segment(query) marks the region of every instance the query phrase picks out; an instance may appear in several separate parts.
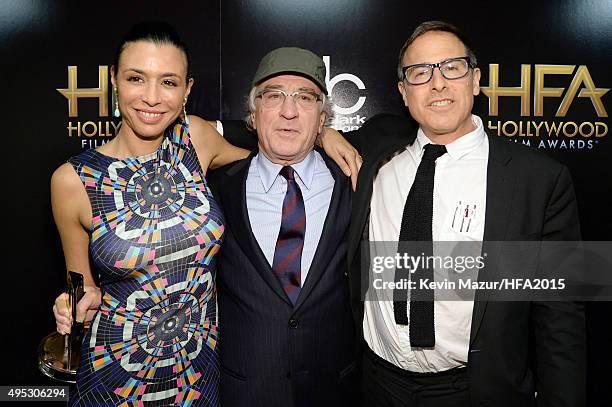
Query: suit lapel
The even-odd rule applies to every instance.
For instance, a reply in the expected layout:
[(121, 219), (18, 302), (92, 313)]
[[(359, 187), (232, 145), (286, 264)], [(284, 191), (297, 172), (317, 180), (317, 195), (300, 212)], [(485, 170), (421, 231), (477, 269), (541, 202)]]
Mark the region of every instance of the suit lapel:
[[(346, 237), (346, 226), (348, 223), (350, 197), (348, 195), (351, 193), (348, 179), (324, 152), (319, 151), (335, 181), (329, 206), (320, 238), (306, 280), (301, 289), (295, 307), (296, 310), (304, 303), (313, 289), (324, 273), (331, 258), (335, 253), (338, 247), (338, 242)], [(341, 270), (329, 270), (332, 272), (341, 272)]]
[(251, 262), (256, 270), (275, 293), (290, 305), (291, 303), (258, 244), (251, 228), (246, 202), (246, 181), (250, 164), (257, 151), (254, 151), (249, 157), (239, 164), (228, 169), (224, 175), (223, 184), (218, 189), (222, 197), (221, 201), (226, 221), (234, 237), (246, 256)]
[(349, 231), (348, 252), (349, 267), (353, 269), (353, 261), (362, 261), (354, 258), (359, 249), (365, 229), (365, 224), (368, 217), (373, 189), (374, 178), (383, 162), (392, 157), (394, 153), (413, 143), (416, 138), (417, 128), (413, 120), (398, 116), (381, 114), (369, 119), (351, 138), (354, 138), (358, 145), (364, 161), (358, 176), (357, 190), (353, 195), (351, 214), (351, 222)]
[[(488, 267), (495, 270), (500, 248), (500, 244), (489, 244), (488, 242), (504, 241), (509, 220), (510, 207), (514, 193), (516, 179), (511, 172), (509, 164), (512, 157), (505, 141), (498, 140), (493, 137), (489, 137), (489, 156), (487, 168), (487, 183), (485, 225), (483, 240), (483, 253), (487, 253), (488, 263), (479, 273), (478, 281), (487, 281), (491, 276), (492, 272), (487, 272)], [(472, 319), (470, 345), (474, 342), (483, 319), (489, 295), (485, 291), (477, 290)]]
[(352, 262), (361, 242), (366, 220), (369, 212), (373, 190), (373, 185), (375, 176), (383, 162), (387, 160), (397, 152), (403, 149), (414, 140), (402, 140), (388, 147), (382, 154), (365, 155), (362, 167), (358, 177), (357, 191), (354, 193), (354, 197), (352, 203), (352, 212), (349, 236), (348, 257), (350, 263)]

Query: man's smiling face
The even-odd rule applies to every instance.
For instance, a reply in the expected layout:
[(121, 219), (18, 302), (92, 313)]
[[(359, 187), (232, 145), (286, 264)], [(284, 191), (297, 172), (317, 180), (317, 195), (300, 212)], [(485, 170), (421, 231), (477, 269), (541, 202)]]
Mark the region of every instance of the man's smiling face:
[[(480, 70), (477, 68), (471, 69), (465, 77), (452, 80), (445, 79), (439, 70), (435, 67), (431, 81), (421, 85), (411, 85), (404, 81), (398, 82), (398, 87), (404, 101), (414, 119), (419, 123), (425, 134), (429, 139), (440, 144), (447, 144), (475, 129), (471, 118), (474, 96), (479, 93)], [(456, 36), (450, 33), (441, 31), (429, 31), (419, 37), (407, 48), (403, 58), (403, 66), (418, 64), (432, 64), (458, 57), (463, 57), (467, 55), (465, 46)]]

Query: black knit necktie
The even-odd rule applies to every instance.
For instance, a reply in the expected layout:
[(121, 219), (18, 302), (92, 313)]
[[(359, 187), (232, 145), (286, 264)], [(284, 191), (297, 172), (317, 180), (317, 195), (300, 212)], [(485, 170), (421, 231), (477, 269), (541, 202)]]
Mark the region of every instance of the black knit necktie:
[[(402, 256), (421, 257), (425, 259), (433, 254), (432, 222), (435, 160), (447, 152), (445, 145), (427, 144), (424, 148), (424, 153), (417, 170), (415, 178), (405, 203), (400, 230), (398, 252)], [(433, 282), (433, 268), (418, 267), (414, 270), (396, 269), (395, 281), (408, 278), (415, 282), (416, 287), (411, 287), (410, 294), (410, 324), (409, 331), (410, 343), (412, 347), (433, 347), (435, 343), (434, 320), (434, 293), (432, 289), (420, 287), (419, 281), (425, 279)], [(407, 291), (403, 289), (395, 289), (394, 296), (394, 312), (395, 322), (400, 325), (408, 325), (407, 308)]]

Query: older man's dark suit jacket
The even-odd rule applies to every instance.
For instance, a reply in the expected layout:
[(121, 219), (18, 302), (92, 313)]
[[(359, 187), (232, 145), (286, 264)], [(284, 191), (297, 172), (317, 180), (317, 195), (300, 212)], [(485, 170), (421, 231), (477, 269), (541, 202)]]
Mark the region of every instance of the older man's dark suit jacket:
[[(492, 302), (478, 292), (474, 306), (468, 358), (468, 369), (472, 405), (476, 407), (583, 406), (585, 394), (585, 333), (583, 305), (570, 302)], [(558, 241), (579, 240), (580, 234), (576, 200), (570, 175), (566, 167), (537, 151), (524, 146), (494, 137), (489, 137), (485, 225), (483, 250), (494, 256), (496, 251), (486, 242), (539, 240)], [(357, 191), (353, 195), (348, 254), (352, 310), (360, 333), (362, 328), (363, 314), (362, 288), (367, 286), (368, 272), (361, 270), (362, 242), (368, 238), (368, 223), (374, 178), (382, 164), (415, 140), (417, 127), (405, 117), (383, 114), (371, 118), (358, 130), (346, 135), (365, 159), (359, 174)], [(249, 136), (235, 128), (230, 140), (244, 145)], [(485, 268), (478, 276), (489, 276), (492, 271)], [(486, 264), (495, 264), (491, 256)], [(533, 396), (537, 390), (537, 401)]]
[(262, 252), (252, 232), (247, 211), (245, 188), (248, 170), (253, 154), (248, 158), (212, 172), (208, 177), (215, 198), (222, 207), (225, 219), (226, 233), (217, 261), (218, 308), (220, 336), (219, 345), (221, 360), (221, 404), (228, 407), (352, 406), (358, 384), (355, 379), (356, 370), (356, 335), (350, 308), (347, 272), (347, 238), (351, 201), (350, 181), (341, 172), (339, 168), (322, 153), (335, 182), (327, 215), (317, 250), (295, 306), (292, 305)]
[[(510, 407), (541, 406), (583, 406), (585, 394), (585, 341), (584, 310), (580, 304), (569, 302), (508, 302), (490, 301), (478, 292), (473, 312), (468, 363), (472, 406)], [(489, 155), (487, 172), (486, 208), (483, 252), (490, 254), (486, 264), (494, 264), (496, 248), (486, 242), (513, 241), (569, 241), (581, 239), (576, 201), (570, 176), (566, 167), (533, 149), (495, 137), (489, 137)], [(349, 236), (349, 260), (351, 291), (353, 308), (359, 328), (363, 319), (362, 284), (367, 284), (367, 273), (361, 270), (361, 243), (367, 234), (370, 205), (374, 177), (381, 166), (398, 151), (402, 150), (416, 138), (416, 126), (404, 118), (388, 115), (381, 115), (370, 120), (358, 131), (348, 134), (348, 138), (362, 154), (364, 161), (358, 179), (357, 191), (354, 195)], [(479, 275), (486, 276), (493, 271), (486, 268)], [(533, 395), (537, 389), (537, 402)]]

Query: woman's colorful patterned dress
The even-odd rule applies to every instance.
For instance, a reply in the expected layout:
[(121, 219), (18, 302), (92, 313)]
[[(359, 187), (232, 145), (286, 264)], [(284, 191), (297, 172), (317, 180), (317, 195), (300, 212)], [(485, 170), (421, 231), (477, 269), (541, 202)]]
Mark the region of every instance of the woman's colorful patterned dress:
[(90, 200), (93, 214), (90, 238), (90, 250), (94, 273), (98, 273), (103, 302), (84, 339), (77, 377), (77, 391), (71, 393), (71, 405), (170, 406), (218, 406), (218, 368), (215, 269), (215, 255), (219, 250), (224, 229), (222, 215), (209, 190), (185, 125), (178, 124), (166, 134), (158, 151), (148, 155), (120, 160), (89, 150), (69, 160), (82, 180)]

